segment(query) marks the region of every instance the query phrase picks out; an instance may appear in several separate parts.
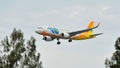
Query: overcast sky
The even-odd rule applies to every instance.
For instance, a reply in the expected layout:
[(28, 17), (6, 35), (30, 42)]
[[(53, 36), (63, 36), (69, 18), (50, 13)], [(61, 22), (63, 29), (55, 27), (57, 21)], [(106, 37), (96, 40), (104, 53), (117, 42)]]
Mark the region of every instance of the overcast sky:
[[(98, 0), (100, 1), (94, 0), (71, 0), (67, 1), (63, 0), (43, 0), (45, 1), (39, 0), (0, 0), (0, 40), (3, 40), (5, 37), (10, 35), (13, 30), (13, 28), (20, 29), (24, 32), (25, 39), (29, 40), (31, 36), (35, 37), (36, 39), (36, 43), (37, 49), (41, 54), (41, 59), (43, 63), (43, 67), (46, 68), (105, 68), (105, 67), (104, 63), (106, 58), (111, 56), (114, 51), (114, 44), (116, 40), (120, 35), (119, 28), (120, 30), (120, 11), (119, 7), (120, 5), (120, 1), (118, 0)], [(61, 41), (61, 45), (57, 45), (56, 42), (58, 41), (47, 42), (43, 40), (42, 41), (42, 36), (39, 35), (34, 32), (37, 28), (39, 26), (47, 26), (54, 27), (67, 30), (68, 31), (73, 31), (85, 29), (91, 20), (95, 21), (96, 26), (98, 22), (102, 22), (101, 23), (100, 27), (94, 30), (95, 33), (104, 33), (103, 35), (96, 37), (98, 38), (88, 40), (80, 41), (72, 41), (74, 42), (70, 43), (69, 44), (67, 40), (59, 40)]]

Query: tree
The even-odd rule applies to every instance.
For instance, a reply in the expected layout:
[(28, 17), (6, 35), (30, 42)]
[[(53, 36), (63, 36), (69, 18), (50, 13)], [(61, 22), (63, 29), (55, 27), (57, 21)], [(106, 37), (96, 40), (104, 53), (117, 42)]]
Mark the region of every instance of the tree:
[(5, 38), (5, 39), (1, 41), (0, 48), (0, 68), (43, 68), (42, 66), (42, 62), (40, 60), (40, 53), (36, 53), (36, 48), (35, 41), (36, 41), (34, 37), (31, 37), (31, 39), (27, 41), (27, 44), (25, 44), (25, 39), (23, 37), (23, 32), (20, 31), (22, 30), (17, 30), (15, 28), (10, 36), (10, 41), (8, 37)]
[(118, 38), (115, 43), (115, 47), (116, 51), (114, 52), (112, 57), (109, 59), (107, 58), (105, 61), (106, 68), (120, 68), (120, 38)]

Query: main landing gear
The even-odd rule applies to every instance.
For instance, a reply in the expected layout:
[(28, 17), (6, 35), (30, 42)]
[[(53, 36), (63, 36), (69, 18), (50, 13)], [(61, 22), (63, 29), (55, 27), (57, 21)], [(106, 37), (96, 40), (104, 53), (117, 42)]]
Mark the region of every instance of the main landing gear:
[(57, 42), (58, 45), (62, 43), (61, 42)]
[[(62, 43), (58, 40), (60, 39), (57, 39), (57, 43), (58, 45)], [(68, 42), (72, 42), (72, 39), (69, 39)]]
[(59, 41), (57, 43), (58, 45), (62, 43), (58, 40), (60, 39), (56, 39)]
[(69, 39), (68, 42), (72, 42), (72, 39)]

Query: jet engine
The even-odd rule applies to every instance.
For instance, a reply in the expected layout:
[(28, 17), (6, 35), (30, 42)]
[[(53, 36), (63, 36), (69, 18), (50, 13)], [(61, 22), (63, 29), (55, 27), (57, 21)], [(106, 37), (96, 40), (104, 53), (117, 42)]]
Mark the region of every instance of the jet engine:
[(62, 37), (65, 38), (69, 38), (71, 36), (69, 34), (64, 32), (65, 33), (61, 33)]
[(47, 36), (43, 38), (43, 40), (47, 41), (51, 41), (55, 39), (51, 38), (53, 37)]

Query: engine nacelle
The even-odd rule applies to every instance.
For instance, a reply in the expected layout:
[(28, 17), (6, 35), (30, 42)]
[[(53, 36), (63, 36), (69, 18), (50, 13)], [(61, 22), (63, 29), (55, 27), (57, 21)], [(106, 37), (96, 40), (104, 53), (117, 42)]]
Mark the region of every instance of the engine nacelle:
[(69, 38), (71, 36), (69, 34), (64, 32), (65, 33), (61, 33), (62, 37), (65, 38)]
[(55, 39), (51, 38), (53, 37), (47, 36), (43, 38), (43, 40), (47, 41), (51, 41)]

